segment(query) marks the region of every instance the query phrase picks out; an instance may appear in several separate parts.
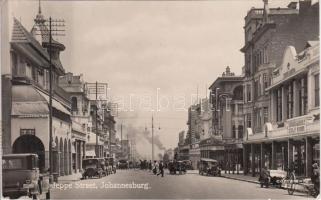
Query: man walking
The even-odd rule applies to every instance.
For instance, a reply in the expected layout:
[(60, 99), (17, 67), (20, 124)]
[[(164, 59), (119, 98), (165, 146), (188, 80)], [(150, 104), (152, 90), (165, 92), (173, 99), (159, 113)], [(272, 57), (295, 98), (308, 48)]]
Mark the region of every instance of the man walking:
[(164, 166), (162, 160), (159, 165), (159, 174), (158, 172), (157, 176), (161, 174), (163, 178), (164, 176)]

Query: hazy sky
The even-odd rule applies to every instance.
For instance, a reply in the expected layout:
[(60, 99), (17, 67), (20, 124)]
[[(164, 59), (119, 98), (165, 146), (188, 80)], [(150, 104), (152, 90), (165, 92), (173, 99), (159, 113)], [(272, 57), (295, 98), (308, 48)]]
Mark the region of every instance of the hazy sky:
[[(150, 129), (152, 112), (148, 104), (152, 104), (156, 133), (165, 147), (176, 147), (178, 140), (178, 133), (182, 130), (187, 130), (187, 107), (195, 100), (198, 87), (198, 97), (205, 97), (207, 89), (224, 70), (226, 66), (230, 66), (233, 72), (240, 74), (244, 62), (243, 55), (239, 50), (244, 44), (244, 18), (251, 7), (263, 7), (263, 0), (216, 0), (214, 1), (74, 1), (41, 1), (42, 12), (45, 17), (62, 18), (66, 20), (66, 36), (61, 38), (54, 38), (66, 45), (66, 50), (62, 53), (61, 58), (65, 69), (76, 74), (83, 73), (85, 81), (92, 82), (96, 81), (108, 83), (110, 88), (109, 97), (117, 102), (124, 100), (126, 109), (130, 106), (129, 101), (132, 100), (131, 109), (134, 111), (120, 112), (117, 121), (118, 125), (122, 122), (125, 136), (127, 127), (139, 129), (146, 126)], [(13, 17), (20, 19), (22, 23), (29, 31), (32, 27), (34, 19), (38, 11), (38, 0), (32, 1), (12, 0), (9, 5), (9, 30), (11, 34)], [(149, 154), (151, 147), (146, 142), (138, 141), (138, 151), (142, 154)], [(270, 7), (285, 7), (290, 1), (280, 0), (270, 0)], [(161, 105), (160, 111), (157, 111), (157, 95), (159, 105)], [(183, 98), (186, 98), (185, 103), (186, 109), (182, 109), (183, 105)], [(168, 103), (169, 108), (165, 108)]]

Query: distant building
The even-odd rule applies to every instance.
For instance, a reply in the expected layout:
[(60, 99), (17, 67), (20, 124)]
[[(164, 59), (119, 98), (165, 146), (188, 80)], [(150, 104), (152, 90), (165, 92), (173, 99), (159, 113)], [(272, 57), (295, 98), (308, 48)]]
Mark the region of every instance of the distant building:
[(72, 137), (72, 167), (75, 172), (79, 172), (82, 168), (82, 161), (84, 157), (85, 159), (86, 153), (86, 143), (88, 139), (88, 131), (90, 130), (89, 126), (90, 117), (89, 100), (87, 96), (87, 92), (85, 86), (82, 75), (74, 75), (71, 73), (66, 73), (66, 75), (59, 77), (59, 86), (63, 88), (70, 96), (71, 105), (72, 133), (71, 131)]
[(227, 170), (238, 171), (240, 170), (242, 162), (242, 148), (243, 128), (244, 124), (243, 117), (243, 76), (235, 76), (235, 74), (230, 71), (230, 67), (226, 67), (226, 71), (219, 77), (218, 77), (210, 87), (210, 99), (212, 110), (213, 135), (205, 139), (200, 142), (201, 153), (201, 157), (215, 159), (219, 161), (223, 169)]

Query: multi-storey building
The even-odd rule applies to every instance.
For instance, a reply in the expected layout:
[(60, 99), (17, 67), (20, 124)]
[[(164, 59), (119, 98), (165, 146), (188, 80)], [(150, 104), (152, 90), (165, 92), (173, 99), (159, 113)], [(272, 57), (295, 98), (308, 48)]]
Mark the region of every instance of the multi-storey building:
[(253, 171), (257, 170), (257, 167), (266, 167), (270, 169), (282, 169), (280, 170), (294, 169), (297, 175), (311, 176), (312, 170), (312, 164), (319, 161), (320, 142), (319, 138), (320, 130), (320, 113), (319, 106), (320, 102), (319, 95), (319, 73), (320, 69), (319, 60), (319, 42), (311, 41), (307, 43), (307, 48), (298, 54), (293, 46), (287, 47), (283, 55), (282, 63), (273, 71), (271, 86), (266, 89), (271, 96), (271, 109), (270, 111), (271, 117), (265, 125), (263, 133), (259, 133), (248, 135), (245, 141), (247, 147), (246, 158), (247, 161), (252, 161), (248, 167)]
[[(10, 44), (12, 81), (12, 86), (8, 92), (11, 98), (11, 102), (4, 107), (10, 107), (11, 113), (10, 119), (12, 124), (10, 132), (6, 132), (5, 138), (10, 138), (10, 143), (13, 153), (38, 153), (40, 160), (40, 170), (48, 170), (50, 167), (54, 173), (61, 175), (67, 175), (72, 173), (71, 156), (71, 118), (69, 94), (64, 91), (58, 84), (58, 77), (64, 75), (65, 71), (60, 61), (59, 53), (65, 49), (64, 45), (52, 39), (51, 46), (49, 42), (48, 28), (45, 24), (45, 20), (40, 8), (36, 17), (34, 25), (30, 33), (17, 19), (14, 19), (12, 36)], [(53, 142), (49, 144), (50, 139), (49, 112), (49, 60), (49, 53), (52, 57), (52, 86), (53, 90), (52, 109), (52, 138)], [(50, 166), (49, 159), (49, 154), (50, 144), (53, 148), (52, 159), (52, 166)]]
[(89, 128), (90, 113), (89, 112), (89, 100), (87, 96), (87, 92), (85, 86), (82, 75), (74, 75), (71, 73), (66, 73), (66, 75), (59, 77), (59, 85), (70, 95), (71, 107), (72, 130), (71, 135), (72, 133), (72, 167), (75, 172), (79, 172), (82, 168), (82, 161), (84, 157), (85, 159), (86, 154), (85, 149), (85, 145), (87, 141), (87, 131)]
[(201, 129), (200, 140), (203, 140), (208, 138), (212, 136), (213, 131), (212, 124), (212, 112), (211, 105), (208, 98), (206, 98), (201, 100)]
[(203, 139), (200, 144), (202, 158), (210, 158), (218, 160), (223, 168), (226, 170), (239, 171), (242, 161), (242, 149), (243, 127), (244, 123), (242, 115), (243, 111), (243, 88), (242, 86), (243, 76), (235, 76), (235, 74), (231, 72), (229, 67), (227, 67), (225, 72), (223, 72), (222, 76), (217, 78), (210, 87), (210, 99), (212, 115), (213, 131), (211, 137)]
[(116, 133), (116, 131), (115, 126), (116, 122), (113, 115), (112, 116), (112, 111), (109, 104), (104, 106), (104, 121), (103, 126), (105, 131), (106, 129), (107, 133), (105, 142), (105, 146), (107, 147), (105, 152), (104, 153), (105, 155), (103, 156), (108, 157), (115, 157), (115, 152), (112, 152), (112, 146), (115, 145)]
[(191, 160), (193, 168), (196, 169), (198, 168), (198, 164), (200, 160), (200, 150), (199, 146), (200, 138), (202, 131), (201, 106), (200, 102), (196, 104), (191, 106), (190, 107), (188, 111), (188, 123), (187, 121), (188, 129), (188, 133), (190, 141), (189, 156), (189, 160)]
[[(283, 54), (287, 46), (293, 46), (297, 51), (301, 52), (305, 47), (307, 41), (312, 40), (318, 40), (319, 36), (319, 3), (312, 5), (311, 0), (300, 1), (299, 5), (295, 2), (290, 3), (287, 8), (269, 8), (268, 1), (264, 0), (264, 9), (252, 8), (247, 14), (245, 18), (245, 24), (244, 28), (245, 36), (245, 45), (241, 50), (244, 54), (245, 59), (244, 74), (245, 75), (243, 84), (244, 92), (244, 107), (245, 131), (248, 136), (263, 135), (265, 124), (270, 121), (272, 116), (270, 111), (274, 109), (270, 103), (270, 96), (267, 88), (269, 88), (271, 83), (272, 75), (273, 70), (281, 65), (283, 60)], [(259, 159), (260, 155), (254, 155), (255, 146), (251, 146), (251, 154), (248, 147), (245, 143), (244, 156), (245, 173), (251, 171), (253, 175), (261, 169)], [(247, 167), (250, 162), (251, 168)], [(245, 155), (252, 154), (249, 157)]]

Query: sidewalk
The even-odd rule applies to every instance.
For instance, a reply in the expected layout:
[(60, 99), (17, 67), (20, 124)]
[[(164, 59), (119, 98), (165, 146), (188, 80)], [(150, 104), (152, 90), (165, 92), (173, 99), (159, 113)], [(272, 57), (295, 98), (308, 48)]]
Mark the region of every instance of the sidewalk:
[(74, 173), (70, 175), (63, 176), (59, 176), (58, 179), (58, 183), (66, 183), (75, 181), (79, 181), (81, 179), (82, 175), (80, 172), (76, 172), (78, 173)]
[(242, 171), (237, 174), (236, 175), (236, 171), (233, 175), (231, 171), (230, 175), (228, 172), (226, 174), (225, 171), (222, 171), (221, 174), (222, 177), (235, 180), (243, 181), (252, 183), (259, 184), (258, 177), (254, 177), (250, 175), (244, 175)]

